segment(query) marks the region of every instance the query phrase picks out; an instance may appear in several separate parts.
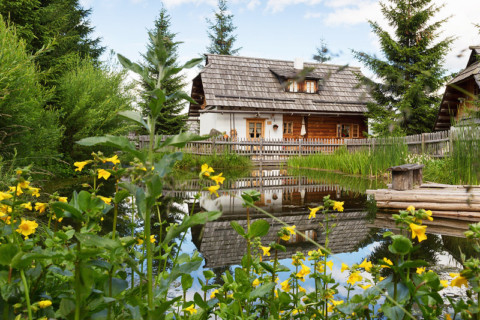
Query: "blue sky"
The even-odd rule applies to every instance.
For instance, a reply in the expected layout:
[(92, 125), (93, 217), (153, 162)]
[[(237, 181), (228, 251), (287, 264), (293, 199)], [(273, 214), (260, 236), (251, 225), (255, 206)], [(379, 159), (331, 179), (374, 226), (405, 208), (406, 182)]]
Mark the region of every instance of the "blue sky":
[[(353, 57), (351, 50), (380, 54), (377, 38), (372, 34), (367, 19), (377, 21), (383, 26), (388, 26), (381, 13), (378, 1), (372, 0), (229, 0), (229, 9), (234, 16), (234, 23), (237, 27), (237, 47), (242, 47), (239, 54), (243, 56), (292, 60), (299, 57), (309, 62), (322, 37), (332, 51), (339, 55), (331, 62), (337, 64), (347, 64), (363, 67)], [(147, 41), (147, 30), (152, 27), (162, 5), (161, 0), (80, 0), (83, 6), (92, 9), (91, 22), (95, 29), (95, 36), (101, 37), (103, 45), (134, 60), (140, 59), (140, 52), (144, 52)], [(172, 31), (178, 33), (176, 40), (185, 42), (179, 48), (180, 58), (183, 62), (204, 52), (209, 42), (205, 19), (213, 16), (217, 0), (164, 0), (163, 3), (171, 17)], [(445, 26), (442, 37), (450, 36), (457, 37), (452, 50), (446, 60), (446, 67), (451, 71), (457, 71), (465, 66), (466, 58), (457, 56), (471, 44), (480, 44), (480, 36), (472, 23), (480, 23), (480, 0), (435, 1), (438, 5), (444, 2), (445, 6), (436, 18), (440, 19), (452, 15)], [(190, 79), (199, 70), (193, 70), (187, 75)], [(368, 74), (367, 69), (361, 69)]]

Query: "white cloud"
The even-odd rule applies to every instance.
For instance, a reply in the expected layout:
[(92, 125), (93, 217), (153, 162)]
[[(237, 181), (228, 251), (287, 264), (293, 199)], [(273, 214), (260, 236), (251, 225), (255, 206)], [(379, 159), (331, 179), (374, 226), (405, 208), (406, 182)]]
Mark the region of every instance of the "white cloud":
[(267, 5), (267, 10), (269, 10), (274, 13), (282, 11), (288, 6), (297, 5), (299, 4), (314, 5), (321, 3), (324, 0), (268, 0)]
[(344, 6), (340, 6), (334, 2), (330, 2), (325, 5), (334, 7), (334, 11), (328, 14), (325, 20), (325, 24), (331, 26), (350, 25), (354, 25), (360, 23), (365, 23), (369, 20), (379, 21), (383, 19), (380, 9), (380, 4), (376, 1), (357, 1), (353, 3), (349, 0), (343, 0)]
[(168, 8), (170, 8), (181, 5), (191, 3), (198, 6), (199, 5), (205, 3), (214, 6), (216, 6), (217, 2), (216, 0), (163, 0), (163, 4)]
[(304, 16), (305, 19), (316, 19), (325, 17), (325, 13), (319, 12), (312, 12), (308, 11)]
[(251, 0), (247, 5), (247, 9), (252, 10), (253, 10), (262, 3), (260, 3), (260, 0), (259, 0)]

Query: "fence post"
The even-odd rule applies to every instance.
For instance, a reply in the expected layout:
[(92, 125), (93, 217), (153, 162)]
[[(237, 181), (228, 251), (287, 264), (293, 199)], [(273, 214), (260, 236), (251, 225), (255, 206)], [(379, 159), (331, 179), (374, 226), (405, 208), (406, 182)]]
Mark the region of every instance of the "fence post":
[(425, 153), (425, 133), (422, 133), (421, 136), (421, 150), (423, 156)]
[(216, 155), (216, 137), (213, 137), (212, 145), (212, 149), (211, 154)]
[(299, 139), (299, 156), (302, 156), (302, 143), (303, 139)]
[(453, 153), (453, 132), (451, 129), (448, 134), (449, 136), (449, 155), (451, 156)]
[[(262, 157), (263, 149), (263, 138), (260, 138), (260, 156), (259, 154), (260, 163), (264, 162), (263, 161), (263, 155)], [(260, 172), (262, 172), (261, 170)]]

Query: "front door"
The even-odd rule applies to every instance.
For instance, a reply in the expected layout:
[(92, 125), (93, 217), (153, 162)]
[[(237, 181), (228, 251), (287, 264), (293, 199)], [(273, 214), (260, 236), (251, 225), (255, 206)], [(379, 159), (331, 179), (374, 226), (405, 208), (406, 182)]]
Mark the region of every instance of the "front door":
[(247, 138), (253, 140), (253, 139), (257, 139), (264, 138), (264, 119), (247, 119)]

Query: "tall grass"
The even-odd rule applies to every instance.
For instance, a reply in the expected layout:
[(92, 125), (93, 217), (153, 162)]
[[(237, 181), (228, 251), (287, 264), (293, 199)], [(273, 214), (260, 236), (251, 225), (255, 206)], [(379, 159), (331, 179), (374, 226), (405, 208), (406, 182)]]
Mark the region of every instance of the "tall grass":
[(480, 125), (473, 124), (468, 126), (452, 129), (453, 140), (451, 154), (450, 165), (452, 181), (455, 184), (465, 184), (478, 185), (480, 181)]
[(373, 147), (360, 149), (354, 152), (350, 152), (346, 147), (341, 147), (332, 154), (319, 154), (307, 156), (300, 156), (289, 159), (288, 166), (299, 168), (315, 168), (328, 170), (339, 171), (346, 173), (367, 176), (379, 176), (384, 174), (387, 168), (404, 163), (408, 153), (408, 148), (401, 138), (384, 138), (380, 140), (376, 139), (376, 143)]
[(235, 153), (228, 152), (226, 149), (225, 152), (217, 154), (207, 155), (196, 155), (184, 153), (182, 160), (176, 163), (175, 168), (176, 169), (188, 170), (193, 169), (198, 170), (202, 164), (207, 163), (209, 166), (224, 170), (225, 171), (229, 169), (237, 169), (248, 170), (252, 168), (252, 162), (249, 157), (239, 155)]

